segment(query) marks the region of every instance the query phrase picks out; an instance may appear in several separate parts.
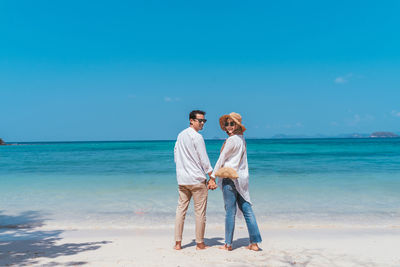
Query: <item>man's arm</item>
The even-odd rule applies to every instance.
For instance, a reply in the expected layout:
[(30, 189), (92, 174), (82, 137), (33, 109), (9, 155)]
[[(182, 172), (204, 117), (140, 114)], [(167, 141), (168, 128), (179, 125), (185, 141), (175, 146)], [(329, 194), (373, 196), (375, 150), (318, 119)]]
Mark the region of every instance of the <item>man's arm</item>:
[(205, 173), (206, 172), (210, 178), (207, 183), (207, 185), (208, 189), (212, 189), (213, 190), (217, 188), (217, 185), (215, 181), (215, 177), (212, 177), (212, 172), (213, 170), (210, 163), (206, 150), (204, 139), (201, 136), (200, 138), (196, 138), (194, 144), (199, 157), (200, 163)]
[(196, 138), (194, 143), (196, 151), (197, 151), (201, 167), (205, 173), (209, 173), (213, 170), (210, 163), (206, 150), (204, 139), (200, 136), (199, 136)]

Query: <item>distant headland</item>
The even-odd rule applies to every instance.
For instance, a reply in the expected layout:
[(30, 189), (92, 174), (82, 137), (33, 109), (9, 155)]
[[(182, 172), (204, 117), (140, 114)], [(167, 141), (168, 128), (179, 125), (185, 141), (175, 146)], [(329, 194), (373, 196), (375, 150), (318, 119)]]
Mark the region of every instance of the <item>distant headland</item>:
[(302, 139), (307, 138), (311, 139), (326, 138), (399, 138), (400, 136), (400, 135), (397, 134), (392, 132), (386, 132), (380, 131), (382, 132), (373, 132), (372, 134), (362, 133), (341, 134), (337, 135), (325, 135), (321, 134), (311, 135), (295, 135), (277, 134), (271, 137), (273, 139)]
[(395, 138), (400, 137), (400, 136), (394, 133), (390, 132), (375, 132), (373, 133), (368, 137), (373, 138)]
[(6, 144), (0, 137), (0, 145), (6, 145)]

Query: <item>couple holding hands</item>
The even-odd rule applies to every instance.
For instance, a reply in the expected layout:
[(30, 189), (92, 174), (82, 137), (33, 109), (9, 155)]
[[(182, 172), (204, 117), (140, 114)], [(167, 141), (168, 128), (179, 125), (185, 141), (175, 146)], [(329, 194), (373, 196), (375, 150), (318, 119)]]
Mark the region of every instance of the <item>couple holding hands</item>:
[[(179, 199), (176, 212), (175, 233), (175, 249), (180, 251), (185, 217), (191, 199), (193, 196), (196, 225), (196, 249), (203, 249), (208, 248), (204, 242), (208, 189), (214, 190), (219, 186), (222, 190), (226, 213), (225, 220), (225, 245), (219, 248), (231, 251), (235, 224), (235, 216), (238, 207), (244, 216), (249, 234), (250, 243), (248, 249), (256, 251), (260, 250), (257, 243), (262, 241), (250, 199), (248, 186), (249, 180), (246, 145), (243, 133), (246, 129), (242, 123), (241, 115), (233, 112), (228, 115), (223, 115), (219, 120), (221, 129), (227, 133), (228, 137), (222, 147), (219, 158), (213, 170), (207, 154), (204, 139), (198, 131), (202, 130), (206, 121), (204, 111), (194, 110), (189, 114), (190, 126), (179, 134), (174, 149), (174, 158), (176, 165), (177, 180), (179, 187)], [(206, 173), (210, 178), (207, 183)], [(218, 176), (218, 185), (215, 180)]]

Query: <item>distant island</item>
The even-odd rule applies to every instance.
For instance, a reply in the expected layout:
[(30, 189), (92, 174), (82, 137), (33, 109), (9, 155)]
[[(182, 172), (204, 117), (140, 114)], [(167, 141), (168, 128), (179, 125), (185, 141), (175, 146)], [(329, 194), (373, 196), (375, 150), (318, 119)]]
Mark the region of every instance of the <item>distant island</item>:
[(373, 138), (395, 138), (400, 137), (400, 136), (394, 133), (390, 132), (375, 132), (373, 133), (368, 137)]
[(6, 144), (0, 137), (0, 145), (6, 145)]
[(311, 135), (295, 135), (277, 134), (271, 137), (273, 139), (302, 139), (306, 138), (311, 139), (317, 138), (315, 139), (322, 138), (399, 138), (400, 136), (400, 135), (397, 134), (392, 132), (373, 132), (372, 134), (360, 133), (343, 134), (335, 135), (325, 135), (321, 134)]

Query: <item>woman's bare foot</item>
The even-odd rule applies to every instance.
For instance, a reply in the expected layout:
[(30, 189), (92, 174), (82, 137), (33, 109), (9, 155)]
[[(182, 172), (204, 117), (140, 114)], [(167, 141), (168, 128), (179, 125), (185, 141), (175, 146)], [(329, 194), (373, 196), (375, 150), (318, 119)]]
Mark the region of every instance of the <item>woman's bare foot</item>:
[(227, 244), (223, 245), (225, 246), (220, 246), (219, 249), (227, 250), (228, 251), (232, 251), (232, 246), (227, 246)]
[(182, 249), (181, 245), (181, 241), (176, 241), (176, 243), (174, 247), (175, 250), (181, 250)]
[(250, 244), (247, 248), (250, 250), (257, 251), (261, 250), (260, 249), (257, 244), (258, 243), (254, 243)]
[(209, 246), (206, 246), (204, 242), (200, 243), (197, 243), (196, 248), (197, 250), (201, 250), (209, 248)]

